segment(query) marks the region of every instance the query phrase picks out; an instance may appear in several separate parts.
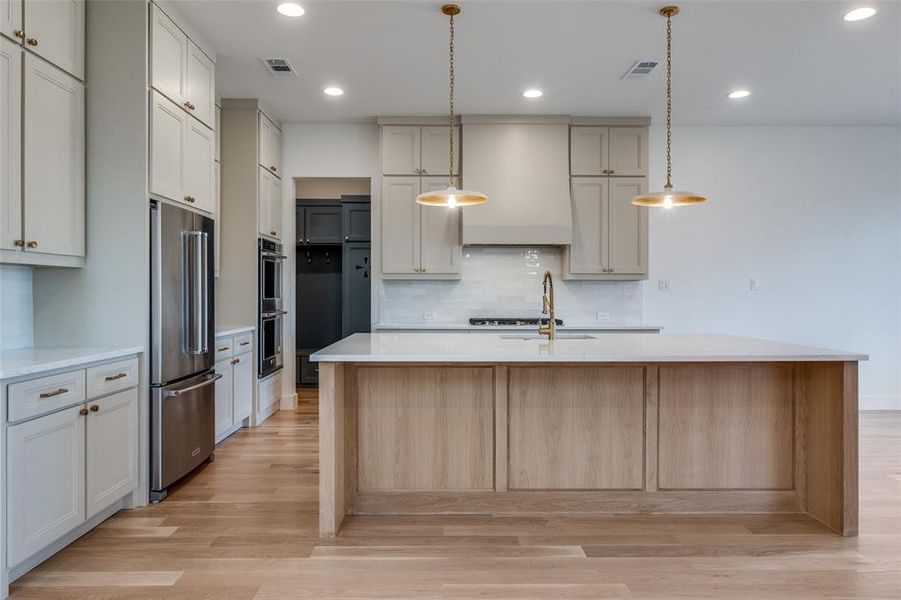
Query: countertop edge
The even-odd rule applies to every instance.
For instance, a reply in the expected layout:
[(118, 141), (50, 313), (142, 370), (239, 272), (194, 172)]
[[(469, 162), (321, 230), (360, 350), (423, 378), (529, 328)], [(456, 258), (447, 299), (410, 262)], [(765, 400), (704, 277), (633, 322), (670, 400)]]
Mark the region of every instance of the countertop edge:
[(453, 356), (416, 356), (408, 355), (386, 356), (336, 355), (322, 355), (314, 354), (309, 357), (311, 362), (353, 363), (485, 363), (489, 364), (506, 363), (584, 363), (588, 364), (623, 363), (659, 363), (770, 362), (860, 362), (869, 360), (868, 355), (815, 355), (801, 356), (767, 355), (749, 356), (745, 355), (717, 356), (600, 356), (585, 355), (528, 357), (515, 355)]
[(232, 335), (237, 335), (237, 334), (255, 331), (255, 325), (247, 325), (243, 326), (227, 326), (220, 329), (217, 328), (215, 335), (216, 338), (225, 337)]
[[(474, 332), (521, 331), (534, 331), (537, 327), (529, 325), (510, 325), (484, 326), (462, 325), (396, 324), (375, 324), (372, 331), (407, 331), (411, 332), (418, 331), (427, 332), (432, 331), (436, 332), (447, 331)], [(663, 330), (663, 326), (642, 324), (638, 325), (618, 324), (614, 325), (592, 324), (559, 325), (557, 330), (564, 331), (647, 331), (651, 332)]]
[[(70, 348), (79, 354), (64, 358), (60, 358), (43, 361), (39, 360), (31, 364), (17, 367), (4, 368), (0, 362), (0, 380), (7, 380), (73, 367), (77, 367), (96, 362), (110, 360), (143, 353), (146, 349), (142, 346), (134, 346), (132, 347), (110, 348), (106, 347), (94, 348), (87, 347), (83, 348)], [(4, 352), (27, 351), (63, 351), (68, 349), (64, 347), (57, 348), (31, 348), (11, 349)]]

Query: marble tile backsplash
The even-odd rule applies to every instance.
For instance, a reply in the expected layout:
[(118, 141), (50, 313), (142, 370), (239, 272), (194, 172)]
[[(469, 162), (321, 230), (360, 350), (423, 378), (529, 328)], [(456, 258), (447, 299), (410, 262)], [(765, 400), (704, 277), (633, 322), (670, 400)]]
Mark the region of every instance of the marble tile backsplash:
[(0, 266), (0, 349), (9, 349), (33, 346), (33, 314), (32, 271), (31, 267), (9, 266)]
[(469, 317), (535, 317), (540, 315), (543, 272), (550, 271), (554, 278), (557, 316), (569, 324), (640, 324), (642, 319), (641, 283), (637, 282), (562, 281), (562, 248), (543, 247), (463, 247), (462, 279), (453, 281), (383, 281), (379, 293), (379, 323), (384, 324), (434, 324), (438, 325), (467, 324)]

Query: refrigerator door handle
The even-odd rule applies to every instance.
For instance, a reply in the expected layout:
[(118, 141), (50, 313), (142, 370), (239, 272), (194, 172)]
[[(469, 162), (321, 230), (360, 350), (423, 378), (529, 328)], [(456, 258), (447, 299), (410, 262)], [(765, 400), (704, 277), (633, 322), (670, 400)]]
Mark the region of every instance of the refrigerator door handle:
[(185, 306), (187, 331), (187, 352), (196, 355), (203, 354), (208, 351), (207, 332), (207, 321), (206, 308), (208, 304), (208, 288), (204, 270), (206, 261), (205, 233), (200, 231), (188, 231), (184, 233), (185, 247)]
[(210, 375), (202, 382), (184, 388), (166, 391), (165, 394), (166, 397), (177, 397), (185, 393), (193, 391), (207, 386), (212, 384), (224, 376), (221, 374), (217, 373)]
[(208, 233), (199, 231), (198, 244), (200, 248), (201, 262), (201, 268), (197, 275), (201, 282), (202, 297), (201, 318), (201, 325), (202, 339), (200, 354), (206, 354), (209, 350), (210, 345), (209, 334), (209, 318), (210, 298), (209, 279), (207, 275), (209, 266), (208, 257)]

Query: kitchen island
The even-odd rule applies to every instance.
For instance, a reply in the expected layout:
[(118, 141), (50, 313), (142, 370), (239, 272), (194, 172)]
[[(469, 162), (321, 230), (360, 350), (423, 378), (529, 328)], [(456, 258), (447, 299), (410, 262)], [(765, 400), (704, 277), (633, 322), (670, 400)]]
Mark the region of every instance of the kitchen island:
[(311, 356), (320, 363), (320, 537), (334, 537), (347, 514), (424, 514), (591, 515), (622, 513), (805, 513), (846, 537), (857, 535), (857, 368), (865, 355), (724, 335), (609, 334), (601, 335), (562, 334), (554, 341), (524, 333), (473, 336), (462, 333), (380, 333), (351, 335)]

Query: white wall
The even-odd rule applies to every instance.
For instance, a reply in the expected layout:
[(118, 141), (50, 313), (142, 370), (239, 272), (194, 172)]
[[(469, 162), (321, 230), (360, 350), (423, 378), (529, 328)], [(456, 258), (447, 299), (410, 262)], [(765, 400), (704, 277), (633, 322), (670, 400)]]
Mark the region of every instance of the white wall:
[[(869, 353), (870, 361), (860, 366), (861, 408), (901, 408), (901, 194), (901, 128), (749, 126), (693, 126), (674, 129), (674, 186), (705, 194), (710, 201), (702, 206), (652, 211), (650, 226), (650, 280), (644, 286), (644, 321), (662, 324), (667, 332), (726, 332)], [(663, 130), (655, 126), (651, 132), (651, 188), (663, 182)], [(670, 279), (671, 291), (658, 291), (658, 279)], [(750, 291), (749, 278), (759, 279), (759, 291)]]
[(32, 268), (20, 266), (0, 265), (0, 350), (27, 347), (33, 345), (33, 279)]
[[(294, 178), (370, 178), (373, 223), (377, 223), (381, 182), (379, 171), (379, 139), (378, 126), (374, 124), (287, 124), (282, 127), (283, 159), (283, 214), (286, 245), (285, 249), (289, 257), (284, 268), (285, 299), (289, 312), (284, 331), (285, 373), (283, 377), (282, 408), (287, 410), (293, 406), (296, 375), (294, 311), (290, 307), (294, 306), (295, 290), (295, 260), (294, 245), (289, 241), (295, 239), (294, 207), (295, 201)], [(377, 315), (377, 293), (380, 274), (373, 269), (372, 315)], [(378, 228), (374, 227), (373, 235), (378, 235)]]

